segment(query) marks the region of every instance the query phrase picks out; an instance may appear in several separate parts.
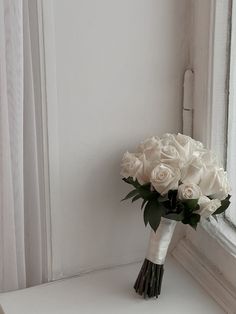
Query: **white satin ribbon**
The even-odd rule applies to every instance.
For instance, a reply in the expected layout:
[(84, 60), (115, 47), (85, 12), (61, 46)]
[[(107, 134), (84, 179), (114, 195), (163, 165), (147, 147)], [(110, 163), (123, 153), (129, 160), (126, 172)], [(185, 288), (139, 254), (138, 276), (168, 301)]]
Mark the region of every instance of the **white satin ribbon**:
[(156, 233), (152, 230), (151, 230), (148, 249), (146, 257), (148, 260), (155, 264), (162, 265), (164, 264), (168, 248), (177, 222), (173, 220), (162, 218), (159, 226), (156, 232)]

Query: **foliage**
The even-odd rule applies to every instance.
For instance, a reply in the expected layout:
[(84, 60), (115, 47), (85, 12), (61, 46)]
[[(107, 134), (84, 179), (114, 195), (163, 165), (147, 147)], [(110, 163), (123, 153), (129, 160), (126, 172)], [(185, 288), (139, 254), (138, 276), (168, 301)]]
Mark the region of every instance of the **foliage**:
[[(199, 210), (198, 199), (179, 200), (177, 196), (178, 190), (170, 190), (167, 195), (163, 196), (153, 189), (150, 183), (148, 183), (141, 185), (137, 180), (133, 180), (133, 177), (123, 178), (123, 181), (133, 186), (134, 188), (123, 200), (131, 199), (133, 202), (139, 199), (143, 199), (141, 207), (143, 211), (144, 222), (147, 227), (148, 223), (154, 231), (155, 233), (160, 223), (162, 217), (173, 220), (182, 222), (183, 224), (187, 224), (196, 229), (201, 217), (197, 212)], [(219, 207), (213, 215), (218, 215), (223, 213), (228, 207), (230, 203), (230, 194), (228, 197), (221, 201), (221, 207)]]

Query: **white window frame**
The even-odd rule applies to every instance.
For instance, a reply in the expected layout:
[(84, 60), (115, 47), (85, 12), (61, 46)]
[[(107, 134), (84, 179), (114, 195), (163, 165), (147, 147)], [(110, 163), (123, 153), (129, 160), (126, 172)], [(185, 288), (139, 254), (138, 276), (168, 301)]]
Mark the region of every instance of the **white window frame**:
[[(227, 146), (227, 141), (229, 86), (229, 71), (231, 18), (232, 0), (211, 0), (207, 1), (199, 0), (193, 0), (192, 54), (191, 66), (194, 72), (194, 101), (193, 134), (194, 138), (200, 140), (209, 148), (215, 151), (226, 166)], [(179, 243), (173, 252), (173, 254), (179, 261), (203, 286), (223, 307), (227, 313), (235, 313), (236, 303), (236, 277), (235, 273), (236, 265), (236, 228), (231, 224), (222, 216), (217, 224), (212, 218), (210, 222), (203, 221), (196, 232), (188, 227), (186, 234), (186, 238)]]
[(235, 106), (236, 96), (236, 88), (235, 90), (236, 82), (236, 34), (234, 30), (236, 29), (236, 4), (235, 0), (233, 0), (232, 6), (231, 40), (230, 55), (230, 59), (229, 82), (229, 97), (228, 120), (228, 134), (227, 157), (227, 169), (231, 183), (232, 189), (232, 198), (233, 204), (226, 213), (226, 217), (229, 221), (233, 223), (236, 229), (236, 212), (235, 201), (236, 197), (235, 193), (236, 189), (236, 182), (235, 178), (236, 168), (235, 164), (236, 156), (235, 144), (236, 130), (236, 123), (235, 125), (236, 117), (236, 110)]
[[(45, 131), (47, 134), (47, 141), (45, 149), (46, 155), (45, 159), (48, 166), (48, 182), (47, 186), (49, 197), (49, 205), (50, 224), (49, 228), (50, 240), (50, 260), (48, 260), (48, 267), (50, 271), (49, 281), (61, 279), (64, 277), (62, 271), (61, 253), (60, 240), (62, 236), (62, 232), (61, 232), (63, 224), (61, 220), (61, 215), (57, 215), (60, 208), (58, 203), (60, 199), (58, 196), (59, 190), (58, 185), (60, 181), (58, 152), (59, 148), (57, 108), (58, 101), (57, 97), (58, 93), (57, 86), (56, 73), (57, 71), (55, 57), (56, 53), (55, 42), (54, 19), (54, 13), (53, 0), (34, 0), (37, 4), (39, 40), (39, 45), (41, 70), (41, 84), (43, 96), (43, 105), (45, 126)], [(48, 121), (52, 122), (48, 126)]]
[(204, 142), (207, 147), (214, 149), (222, 161), (225, 159), (226, 149), (225, 145), (227, 134), (227, 121), (228, 85), (228, 47), (229, 35), (226, 38), (225, 33), (229, 34), (229, 14), (231, 5), (231, 0), (214, 0), (204, 1), (198, 0), (193, 2), (194, 8), (193, 44), (193, 58), (192, 62), (195, 75), (194, 102), (194, 112), (193, 133), (194, 137)]
[[(204, 2), (196, 0), (194, 9), (195, 15), (194, 35), (193, 33), (195, 53), (193, 59), (193, 66), (195, 74), (194, 105), (194, 124), (193, 133), (194, 137), (204, 142), (206, 146), (214, 150), (226, 167), (227, 152), (228, 124), (229, 78), (230, 52), (231, 14), (232, 4), (231, 0), (213, 0)], [(205, 222), (201, 224), (210, 234), (217, 238), (220, 243), (224, 245), (224, 248), (236, 254), (236, 233), (232, 225), (222, 217), (216, 225), (212, 220), (211, 223)], [(208, 12), (209, 19), (205, 18), (205, 22), (199, 21), (199, 16), (202, 16), (203, 12)]]
[(33, 42), (32, 44), (33, 64), (33, 71), (35, 83), (34, 87), (36, 95), (38, 108), (37, 107), (38, 113), (36, 120), (37, 130), (39, 134), (39, 141), (40, 143), (38, 152), (40, 156), (40, 173), (41, 171), (40, 183), (42, 190), (40, 201), (44, 207), (43, 220), (43, 227), (45, 247), (43, 251), (46, 257), (45, 261), (46, 265), (44, 265), (46, 270), (44, 281), (52, 281), (52, 252), (51, 229), (51, 219), (50, 196), (49, 164), (48, 143), (48, 130), (47, 121), (48, 117), (47, 108), (47, 98), (48, 98), (45, 79), (46, 73), (44, 55), (43, 27), (42, 0), (32, 0), (28, 2), (29, 15), (30, 31)]
[[(227, 140), (228, 132), (227, 128), (228, 112), (229, 64), (230, 56), (229, 52), (230, 48), (230, 30), (231, 10), (232, 2), (229, 0), (222, 1), (218, 0), (205, 1), (207, 2), (199, 1), (195, 1), (195, 18), (194, 35), (195, 41), (194, 46), (196, 50), (193, 60), (193, 64), (195, 75), (194, 106), (194, 126), (193, 133), (194, 137), (204, 142), (206, 146), (214, 150), (226, 166), (227, 150)], [(227, 222), (222, 216), (217, 224), (212, 221), (211, 223), (205, 222), (201, 225), (222, 244), (224, 248), (236, 255), (236, 233), (232, 225)], [(200, 23), (197, 14), (201, 14), (204, 9), (209, 15), (209, 19), (205, 19), (205, 23)], [(203, 29), (208, 30), (203, 33)], [(207, 55), (201, 52), (207, 52)]]

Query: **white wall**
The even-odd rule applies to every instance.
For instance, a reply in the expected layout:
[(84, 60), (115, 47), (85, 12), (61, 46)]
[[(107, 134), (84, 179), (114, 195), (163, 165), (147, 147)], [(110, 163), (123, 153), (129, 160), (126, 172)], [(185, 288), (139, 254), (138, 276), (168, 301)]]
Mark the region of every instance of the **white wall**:
[[(139, 204), (121, 203), (120, 200), (130, 189), (122, 182), (119, 173), (120, 160), (124, 151), (134, 149), (140, 140), (155, 134), (181, 131), (182, 78), (188, 62), (188, 0), (53, 0), (53, 6), (55, 39), (55, 54), (46, 50), (46, 57), (56, 64), (57, 103), (49, 104), (49, 132), (52, 203), (53, 261), (54, 277), (74, 275), (83, 270), (139, 260), (144, 257), (147, 241)], [(49, 89), (53, 82), (48, 82)]]

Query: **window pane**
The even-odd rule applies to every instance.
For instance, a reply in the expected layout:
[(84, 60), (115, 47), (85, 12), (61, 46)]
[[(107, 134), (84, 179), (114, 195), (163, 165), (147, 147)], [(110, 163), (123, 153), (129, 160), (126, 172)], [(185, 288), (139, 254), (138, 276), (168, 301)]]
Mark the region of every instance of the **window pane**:
[(227, 164), (227, 171), (228, 171), (232, 187), (232, 202), (230, 207), (227, 211), (226, 217), (232, 222), (236, 225), (236, 4), (234, 0), (233, 4), (232, 19), (232, 24), (231, 47), (230, 69), (229, 100), (228, 123), (228, 141)]

